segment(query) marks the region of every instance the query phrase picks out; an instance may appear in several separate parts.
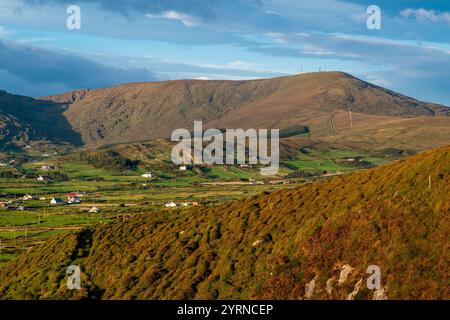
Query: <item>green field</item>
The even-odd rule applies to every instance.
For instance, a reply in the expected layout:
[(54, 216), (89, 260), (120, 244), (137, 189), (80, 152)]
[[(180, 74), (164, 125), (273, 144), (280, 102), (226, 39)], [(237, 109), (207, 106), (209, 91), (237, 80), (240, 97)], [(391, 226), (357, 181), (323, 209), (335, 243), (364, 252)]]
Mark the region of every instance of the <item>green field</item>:
[[(142, 163), (138, 166), (121, 170), (108, 167), (100, 167), (65, 156), (41, 158), (35, 155), (27, 155), (28, 159), (19, 165), (0, 168), (0, 201), (9, 201), (13, 203), (14, 209), (0, 209), (0, 265), (12, 259), (25, 250), (28, 250), (52, 235), (70, 232), (91, 224), (106, 223), (136, 215), (150, 215), (157, 210), (167, 210), (165, 204), (169, 202), (195, 204), (206, 206), (221, 202), (253, 196), (265, 191), (271, 192), (283, 188), (287, 188), (306, 181), (308, 179), (285, 179), (288, 174), (299, 171), (320, 172), (318, 178), (325, 173), (345, 173), (359, 168), (346, 166), (342, 159), (356, 157), (375, 165), (382, 164), (386, 160), (351, 151), (305, 149), (292, 159), (282, 161), (278, 176), (269, 179), (262, 177), (258, 166), (241, 167), (237, 165), (227, 166), (192, 167), (188, 171), (180, 172), (177, 168), (158, 158), (156, 162)], [(81, 204), (56, 206), (50, 205), (50, 200), (56, 196), (66, 201), (68, 192), (79, 192), (82, 196)], [(36, 176), (53, 174), (58, 178), (45, 182), (36, 181)], [(142, 178), (141, 174), (152, 171), (153, 179)], [(96, 206), (101, 212), (91, 214), (87, 210)], [(35, 199), (26, 201), (21, 198), (26, 195), (33, 195)], [(42, 165), (52, 166), (51, 170), (47, 172), (42, 171)]]

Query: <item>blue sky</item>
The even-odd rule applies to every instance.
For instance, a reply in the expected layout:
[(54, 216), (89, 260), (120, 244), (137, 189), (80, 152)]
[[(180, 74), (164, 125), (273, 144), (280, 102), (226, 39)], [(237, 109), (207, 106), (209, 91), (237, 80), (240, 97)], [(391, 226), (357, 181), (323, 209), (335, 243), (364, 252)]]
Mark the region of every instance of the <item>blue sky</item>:
[[(250, 79), (272, 77), (321, 70), (338, 70), (348, 72), (362, 79), (415, 98), (450, 105), (450, 1), (436, 0), (384, 0), (380, 1), (340, 0), (130, 0), (0, 0), (0, 88), (13, 93), (35, 96), (41, 96), (79, 88), (95, 88), (128, 82), (194, 78), (203, 79)], [(367, 15), (366, 10), (369, 5), (379, 5), (382, 15), (382, 30), (369, 30), (366, 26)], [(68, 30), (66, 26), (67, 8), (71, 3), (81, 7), (81, 30)]]

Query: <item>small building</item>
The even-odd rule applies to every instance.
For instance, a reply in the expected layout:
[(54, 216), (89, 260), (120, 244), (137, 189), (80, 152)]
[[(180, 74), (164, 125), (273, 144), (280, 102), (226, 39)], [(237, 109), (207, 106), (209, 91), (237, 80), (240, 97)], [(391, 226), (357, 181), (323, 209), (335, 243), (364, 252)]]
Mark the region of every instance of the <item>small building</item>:
[(55, 205), (63, 205), (64, 203), (62, 199), (60, 198), (52, 198), (52, 201), (51, 199), (50, 204)]
[(178, 207), (176, 206), (178, 205), (173, 202), (169, 202), (171, 203), (167, 203), (166, 202), (165, 207), (170, 208)]
[(50, 178), (46, 176), (39, 175), (37, 179), (37, 181), (46, 182), (46, 181), (50, 181)]
[(48, 165), (44, 165), (42, 166), (41, 166), (40, 170), (43, 171), (49, 171), (53, 169), (54, 168)]
[(187, 167), (185, 166), (180, 166), (179, 170), (182, 171), (187, 171)]
[(143, 178), (152, 178), (152, 174), (149, 172), (141, 175)]
[(81, 203), (81, 201), (80, 197), (76, 196), (70, 196), (72, 197), (68, 197), (68, 204), (77, 204)]
[(96, 207), (92, 207), (89, 209), (89, 213), (96, 213), (100, 212), (100, 209)]
[(35, 198), (35, 197), (31, 195), (25, 195), (25, 197), (24, 195), (22, 199), (25, 201), (32, 200)]

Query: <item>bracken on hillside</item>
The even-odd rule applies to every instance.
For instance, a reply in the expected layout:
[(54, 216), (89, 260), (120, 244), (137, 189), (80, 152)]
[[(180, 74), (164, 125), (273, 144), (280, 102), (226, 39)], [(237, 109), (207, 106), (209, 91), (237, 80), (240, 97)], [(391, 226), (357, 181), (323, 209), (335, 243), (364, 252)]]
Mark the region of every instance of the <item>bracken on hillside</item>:
[[(4, 266), (0, 274), (0, 297), (4, 299), (72, 299), (88, 298), (111, 299), (308, 299), (449, 299), (450, 169), (450, 145), (399, 161), (393, 164), (344, 176), (221, 205), (186, 210), (164, 211), (144, 217), (100, 226), (64, 236), (57, 236)], [(70, 265), (80, 265), (82, 272), (82, 290), (69, 291), (66, 287), (66, 268)], [(381, 269), (381, 289), (374, 292), (366, 287), (368, 265), (378, 265)]]

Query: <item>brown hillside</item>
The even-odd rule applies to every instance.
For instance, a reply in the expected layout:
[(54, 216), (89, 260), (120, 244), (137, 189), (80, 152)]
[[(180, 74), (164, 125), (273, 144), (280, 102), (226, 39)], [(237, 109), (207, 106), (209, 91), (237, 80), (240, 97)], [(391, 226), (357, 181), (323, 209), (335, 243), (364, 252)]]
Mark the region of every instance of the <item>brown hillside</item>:
[(76, 133), (63, 115), (64, 107), (59, 104), (54, 102), (34, 99), (27, 97), (9, 94), (4, 91), (0, 91), (0, 147), (7, 148), (23, 147), (34, 142), (47, 142), (57, 144), (62, 144), (81, 145), (82, 142), (80, 136)]
[[(292, 125), (309, 125), (313, 137), (323, 137), (336, 134), (330, 124), (335, 120), (338, 132), (350, 130), (349, 109), (354, 115), (354, 126), (368, 126), (379, 125), (386, 121), (401, 118), (422, 117), (428, 120), (424, 127), (432, 129), (432, 117), (442, 116), (450, 127), (450, 117), (443, 117), (448, 113), (445, 107), (418, 101), (367, 83), (342, 72), (320, 72), (280, 78), (246, 81), (199, 81), (193, 80), (127, 84), (105, 89), (76, 91), (45, 98), (69, 106), (64, 115), (76, 131), (80, 133), (85, 144), (90, 145), (147, 140), (160, 138), (167, 139), (175, 128), (192, 128), (194, 120), (203, 120), (205, 127), (232, 128), (285, 128)], [(348, 115), (345, 121), (334, 118), (337, 114)], [(450, 143), (449, 135), (444, 143)]]
[[(337, 178), (217, 206), (186, 210), (164, 211), (141, 218), (135, 218), (90, 229), (64, 237), (55, 237), (3, 267), (0, 274), (0, 297), (5, 299), (48, 298), (159, 299), (247, 299), (251, 298), (292, 299), (314, 298), (321, 299), (345, 299), (354, 291), (353, 299), (372, 299), (375, 293), (366, 288), (366, 268), (370, 265), (377, 265), (381, 268), (382, 288), (376, 295), (393, 299), (449, 299), (450, 226), (448, 218), (450, 213), (450, 145), (439, 149), (399, 161), (393, 164)], [(83, 273), (81, 291), (68, 291), (65, 286), (65, 269), (72, 264), (79, 265)], [(348, 277), (342, 276), (346, 269), (351, 270)]]

